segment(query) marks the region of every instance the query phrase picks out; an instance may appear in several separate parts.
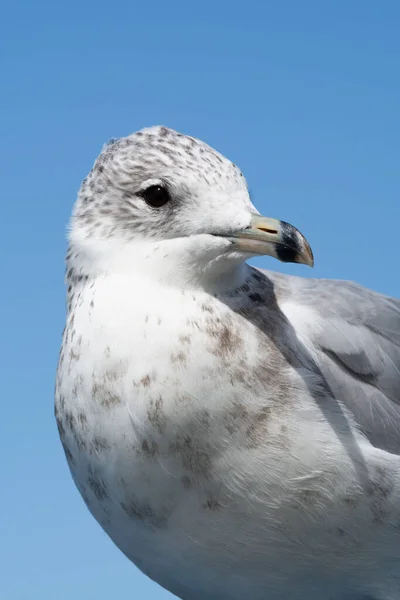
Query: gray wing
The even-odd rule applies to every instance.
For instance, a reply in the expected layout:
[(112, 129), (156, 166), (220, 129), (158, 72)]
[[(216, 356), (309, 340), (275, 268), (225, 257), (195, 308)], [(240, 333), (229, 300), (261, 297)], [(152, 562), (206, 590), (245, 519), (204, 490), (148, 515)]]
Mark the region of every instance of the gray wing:
[(381, 295), (356, 284), (344, 281), (305, 279), (265, 273), (272, 281), (276, 290), (278, 302), (282, 304), (288, 299), (308, 309), (304, 312), (308, 321), (305, 329), (317, 353), (319, 367), (335, 397), (351, 411), (362, 429), (373, 445), (390, 452), (400, 454), (400, 300)]

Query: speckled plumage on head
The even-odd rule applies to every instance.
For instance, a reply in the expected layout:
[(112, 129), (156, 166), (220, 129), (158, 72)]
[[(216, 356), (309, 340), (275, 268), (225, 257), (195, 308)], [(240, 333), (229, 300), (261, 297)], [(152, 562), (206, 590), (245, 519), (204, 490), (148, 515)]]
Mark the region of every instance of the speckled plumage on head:
[[(289, 224), (261, 217), (252, 204), (244, 178), (235, 165), (202, 142), (163, 127), (153, 127), (107, 144), (81, 187), (71, 222), (67, 260), (68, 311), (56, 379), (55, 410), (60, 436), (73, 479), (92, 514), (124, 554), (146, 574), (184, 600), (304, 600), (320, 600), (329, 592), (331, 600), (394, 600), (400, 591), (400, 303), (349, 283), (300, 279), (252, 269), (245, 259), (262, 251), (278, 258), (295, 256), (311, 265), (312, 254), (303, 237)], [(143, 192), (155, 185), (168, 191), (168, 202), (155, 209)], [(275, 252), (274, 243), (279, 243), (284, 252)]]
[[(142, 130), (105, 146), (88, 176), (82, 184), (73, 218), (87, 227), (88, 235), (113, 236), (118, 230), (131, 239), (142, 234), (160, 239), (170, 236), (174, 229), (174, 211), (184, 234), (192, 231), (184, 229), (185, 200), (189, 194), (193, 203), (198, 202), (201, 208), (206, 209), (207, 196), (200, 196), (205, 187), (226, 193), (233, 188), (245, 189), (246, 185), (242, 174), (236, 166), (202, 141), (161, 126)], [(167, 214), (158, 220), (152, 209), (145, 210), (143, 202), (135, 200), (135, 195), (146, 180), (159, 179), (171, 185), (174, 200), (168, 208)], [(201, 219), (197, 226), (201, 228)], [(199, 191), (196, 197), (197, 187)]]
[[(181, 277), (185, 285), (194, 285), (219, 269), (221, 247), (230, 245), (227, 240), (210, 234), (229, 233), (249, 226), (249, 212), (257, 212), (251, 202), (244, 177), (234, 164), (202, 141), (178, 133), (165, 127), (152, 127), (135, 133), (105, 146), (88, 176), (82, 184), (73, 213), (69, 232), (70, 245), (66, 269), (75, 277), (95, 273), (145, 267), (147, 272), (153, 272), (166, 279)], [(161, 184), (168, 189), (171, 200), (160, 211), (148, 206), (141, 195), (144, 189), (153, 184)], [(242, 257), (232, 253), (230, 257), (232, 264), (236, 261), (242, 262)], [(161, 268), (157, 252), (165, 258)]]

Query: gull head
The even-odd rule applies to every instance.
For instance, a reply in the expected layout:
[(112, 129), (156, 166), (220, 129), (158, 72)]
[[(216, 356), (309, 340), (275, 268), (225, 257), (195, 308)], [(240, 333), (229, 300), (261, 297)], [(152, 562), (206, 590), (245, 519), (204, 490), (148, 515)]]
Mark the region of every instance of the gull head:
[(90, 276), (123, 272), (150, 277), (188, 286), (240, 278), (245, 261), (252, 256), (267, 254), (286, 262), (313, 264), (312, 252), (303, 235), (293, 226), (282, 221), (261, 216), (251, 201), (245, 179), (238, 167), (202, 141), (161, 126), (155, 126), (106, 144), (81, 186), (72, 216), (69, 234), (70, 246), (68, 260), (76, 272)]

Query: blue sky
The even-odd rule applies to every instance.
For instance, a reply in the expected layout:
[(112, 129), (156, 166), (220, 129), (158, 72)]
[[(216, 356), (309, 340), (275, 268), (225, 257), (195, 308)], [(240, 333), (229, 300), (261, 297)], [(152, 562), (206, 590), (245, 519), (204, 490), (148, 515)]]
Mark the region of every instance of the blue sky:
[(122, 597), (158, 600), (173, 598), (133, 567), (108, 539), (86, 509), (71, 480), (59, 442), (53, 417), (53, 384), (64, 318), (64, 276), (65, 228), (79, 185), (105, 141), (153, 124), (164, 124), (203, 139), (237, 163), (246, 174), (256, 206), (265, 214), (289, 221), (306, 233), (317, 259), (314, 272), (302, 266), (286, 266), (265, 257), (256, 263), (278, 270), (308, 276), (350, 279), (387, 294), (399, 296), (400, 152), (400, 4), (394, 0), (311, 1), (181, 2), (85, 1), (53, 2), (24, 0), (3, 6), (0, 30), (1, 89), (0, 100), (0, 164), (2, 195), (0, 350), (2, 386), (0, 533), (0, 598), (7, 600), (103, 600)]

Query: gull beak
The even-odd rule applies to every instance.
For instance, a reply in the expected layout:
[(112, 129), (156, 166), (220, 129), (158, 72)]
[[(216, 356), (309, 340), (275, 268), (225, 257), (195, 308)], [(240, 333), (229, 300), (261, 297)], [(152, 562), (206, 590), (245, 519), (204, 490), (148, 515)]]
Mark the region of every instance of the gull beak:
[(283, 262), (301, 263), (313, 267), (314, 263), (313, 254), (309, 244), (303, 235), (293, 226), (286, 222), (261, 216), (253, 213), (250, 226), (246, 229), (228, 236), (235, 248), (242, 252), (254, 255), (269, 255), (278, 259)]

